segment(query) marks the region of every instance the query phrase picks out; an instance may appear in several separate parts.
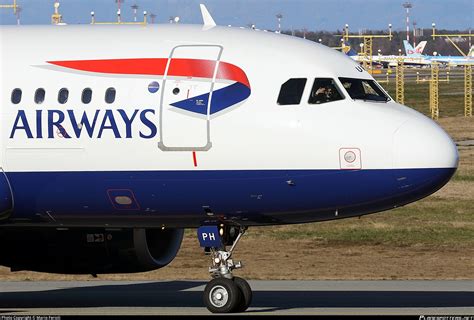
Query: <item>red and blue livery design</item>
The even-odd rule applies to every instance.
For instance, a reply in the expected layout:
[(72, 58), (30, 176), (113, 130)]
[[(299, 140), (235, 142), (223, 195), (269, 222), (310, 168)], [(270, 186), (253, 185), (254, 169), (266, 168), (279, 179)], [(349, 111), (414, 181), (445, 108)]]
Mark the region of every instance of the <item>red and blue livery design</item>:
[[(48, 63), (58, 66), (81, 71), (98, 73), (128, 75), (149, 75), (164, 76), (168, 65), (168, 58), (142, 58), (140, 59), (87, 60), (75, 61), (48, 61)], [(247, 99), (251, 93), (251, 87), (246, 74), (242, 69), (232, 64), (225, 62), (219, 62), (216, 78), (216, 81), (222, 80), (234, 82), (233, 84), (217, 90), (212, 93), (212, 99), (210, 109), (210, 115), (214, 114), (239, 103)], [(167, 75), (169, 77), (199, 78), (208, 79), (213, 79), (217, 61), (213, 60), (193, 59), (182, 59), (174, 58), (169, 65)], [(210, 92), (202, 95), (197, 96), (170, 104), (177, 108), (196, 113), (207, 115), (207, 109), (201, 107), (207, 105), (210, 97)]]

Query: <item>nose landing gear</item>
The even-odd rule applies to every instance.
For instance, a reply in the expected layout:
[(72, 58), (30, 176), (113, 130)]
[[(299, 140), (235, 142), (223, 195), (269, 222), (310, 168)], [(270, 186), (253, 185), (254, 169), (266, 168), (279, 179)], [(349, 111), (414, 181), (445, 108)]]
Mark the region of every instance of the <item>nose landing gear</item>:
[[(201, 245), (209, 252), (212, 259), (212, 264), (209, 269), (212, 279), (205, 287), (203, 299), (208, 310), (214, 313), (227, 313), (244, 312), (250, 306), (252, 299), (252, 291), (250, 286), (247, 281), (241, 278), (233, 276), (232, 271), (243, 267), (242, 262), (234, 262), (231, 257), (239, 241), (246, 231), (245, 227), (226, 226), (216, 227), (205, 226), (198, 229), (198, 234)], [(232, 246), (228, 251), (227, 246)]]

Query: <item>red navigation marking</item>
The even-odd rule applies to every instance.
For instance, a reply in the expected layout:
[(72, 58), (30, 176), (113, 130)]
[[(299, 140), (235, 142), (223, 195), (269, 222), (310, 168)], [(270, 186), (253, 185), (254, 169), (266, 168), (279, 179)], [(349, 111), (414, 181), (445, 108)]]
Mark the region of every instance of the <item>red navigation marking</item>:
[(197, 164), (197, 158), (196, 153), (197, 152), (193, 151), (193, 155), (194, 167), (195, 167), (199, 166)]

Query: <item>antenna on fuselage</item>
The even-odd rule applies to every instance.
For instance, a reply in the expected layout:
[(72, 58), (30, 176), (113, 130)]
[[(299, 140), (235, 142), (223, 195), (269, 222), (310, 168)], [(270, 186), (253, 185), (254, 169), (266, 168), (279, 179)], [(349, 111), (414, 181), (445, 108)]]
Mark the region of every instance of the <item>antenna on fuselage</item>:
[(206, 27), (215, 27), (216, 25), (216, 24), (213, 18), (209, 12), (207, 8), (204, 4), (200, 4), (200, 7), (203, 19), (204, 25)]

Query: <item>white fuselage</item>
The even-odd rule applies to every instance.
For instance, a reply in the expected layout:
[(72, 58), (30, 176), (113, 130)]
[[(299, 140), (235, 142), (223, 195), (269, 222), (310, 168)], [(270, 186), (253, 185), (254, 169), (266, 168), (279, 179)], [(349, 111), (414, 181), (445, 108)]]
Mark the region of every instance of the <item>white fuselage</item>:
[[(357, 71), (355, 64), (341, 54), (309, 42), (283, 36), (223, 28), (206, 31), (194, 26), (123, 27), (119, 32), (114, 32), (115, 27), (79, 27), (65, 26), (56, 28), (46, 27), (2, 28), (2, 120), (2, 166), (5, 171), (82, 170), (182, 170), (195, 169), (188, 153), (162, 151), (157, 147), (160, 136), (150, 139), (139, 139), (137, 132), (144, 127), (134, 123), (132, 139), (117, 139), (109, 129), (101, 138), (84, 136), (78, 139), (46, 138), (46, 111), (51, 110), (74, 110), (79, 117), (84, 111), (93, 117), (95, 111), (123, 109), (130, 114), (136, 109), (155, 109), (157, 114), (149, 119), (157, 123), (160, 105), (160, 95), (147, 93), (150, 81), (163, 81), (161, 76), (111, 75), (72, 71), (67, 69), (54, 70), (48, 61), (167, 57), (175, 46), (186, 44), (215, 44), (223, 46), (221, 61), (229, 61), (245, 70), (252, 87), (252, 94), (240, 107), (211, 119), (211, 140), (214, 146), (209, 152), (200, 154), (198, 170), (223, 169), (339, 169), (339, 148), (356, 146), (364, 151), (364, 169), (443, 167), (454, 165), (452, 159), (443, 160), (443, 155), (432, 156), (425, 147), (422, 159), (418, 156), (394, 164), (392, 137), (401, 125), (411, 119), (432, 125), (434, 133), (444, 134), (436, 125), (410, 109), (401, 107), (392, 101), (386, 104), (357, 102), (349, 98), (322, 106), (308, 105), (307, 99), (313, 78), (354, 77), (372, 79), (368, 73)], [(281, 85), (290, 78), (309, 78), (301, 104), (294, 106), (278, 106), (276, 102)], [(36, 131), (36, 110), (43, 110), (43, 138), (28, 139), (24, 131), (18, 129), (13, 139), (9, 138), (19, 109), (25, 110), (32, 132)], [(19, 86), (23, 92), (22, 102), (18, 106), (10, 103), (10, 92)], [(117, 98), (113, 104), (107, 105), (103, 98), (107, 87), (117, 88)], [(81, 104), (80, 95), (85, 87), (93, 88), (92, 104)], [(68, 88), (71, 93), (66, 105), (58, 104), (57, 97), (60, 88)], [(45, 88), (46, 100), (40, 105), (35, 104), (33, 96), (37, 88)], [(124, 137), (125, 125), (116, 114), (117, 126)], [(67, 131), (72, 130), (67, 120), (62, 124)], [(57, 47), (44, 39), (56, 39)], [(435, 139), (421, 139), (428, 144)], [(104, 117), (99, 113), (98, 125)], [(180, 78), (172, 82), (179, 86)], [(31, 157), (38, 157), (36, 161), (31, 161)]]
[[(262, 32), (222, 27), (178, 26), (79, 26), (0, 28), (1, 49), (0, 54), (1, 81), (0, 86), (0, 164), (6, 174), (66, 172), (185, 172), (303, 170), (390, 170), (456, 168), (458, 159), (456, 149), (450, 138), (437, 124), (415, 111), (391, 100), (387, 102), (371, 102), (351, 99), (339, 81), (340, 77), (372, 80), (371, 76), (344, 54), (305, 40)], [(246, 75), (252, 91), (247, 99), (214, 114), (195, 115), (183, 110), (171, 110), (174, 102), (207, 92), (213, 83), (215, 91), (234, 82), (215, 74), (209, 78), (153, 74), (154, 66), (150, 65), (150, 74), (124, 74), (78, 70), (53, 63), (64, 61), (101, 61), (154, 58), (168, 59), (166, 71), (171, 71), (174, 58), (208, 59), (238, 66)], [(343, 100), (317, 105), (307, 103), (315, 78), (330, 78), (335, 80), (344, 96)], [(308, 79), (299, 105), (277, 105), (281, 85), (291, 78)], [(357, 150), (357, 165), (353, 167), (341, 160), (341, 150)], [(85, 114), (91, 123), (96, 118), (95, 126), (88, 133), (78, 120)], [(108, 87), (116, 89), (116, 100), (109, 105), (103, 98)], [(92, 89), (92, 101), (86, 105), (81, 100), (82, 91), (87, 88)], [(14, 88), (22, 89), (21, 103), (13, 104), (11, 98)], [(58, 94), (62, 88), (68, 89), (69, 96), (65, 104), (58, 103)], [(35, 103), (35, 93), (38, 88), (45, 89), (45, 99), (41, 104)], [(149, 88), (154, 81), (160, 87), (156, 93), (150, 93)], [(170, 149), (158, 147), (160, 142), (169, 145)], [(83, 130), (79, 138), (76, 129)], [(172, 93), (178, 87), (179, 94)]]

